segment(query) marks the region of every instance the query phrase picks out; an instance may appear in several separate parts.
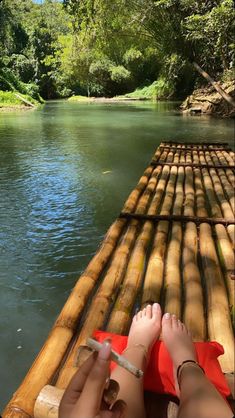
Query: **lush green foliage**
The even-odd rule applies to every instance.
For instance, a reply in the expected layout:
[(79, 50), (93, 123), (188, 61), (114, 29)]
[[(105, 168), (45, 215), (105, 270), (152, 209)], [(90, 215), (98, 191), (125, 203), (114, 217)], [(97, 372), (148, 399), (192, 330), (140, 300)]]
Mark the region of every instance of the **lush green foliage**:
[(0, 0), (0, 89), (9, 90), (17, 90), (36, 98), (41, 94), (45, 98), (66, 97), (73, 94), (92, 96), (115, 96), (135, 90), (135, 96), (143, 98), (147, 97), (164, 98), (182, 97), (191, 91), (199, 77), (192, 66), (194, 60), (216, 78), (221, 77), (224, 72), (231, 75), (234, 59), (234, 13), (232, 0), (68, 0), (63, 0), (63, 4), (55, 0), (46, 0), (41, 4), (36, 4), (31, 0)]
[[(2, 107), (6, 107), (10, 106), (15, 107), (24, 105), (24, 103), (20, 98), (16, 96), (16, 93), (9, 91), (1, 91), (0, 89), (0, 108)], [(32, 98), (30, 95), (25, 94), (21, 94), (22, 97), (31, 103), (38, 105), (39, 103), (37, 100), (33, 99)]]

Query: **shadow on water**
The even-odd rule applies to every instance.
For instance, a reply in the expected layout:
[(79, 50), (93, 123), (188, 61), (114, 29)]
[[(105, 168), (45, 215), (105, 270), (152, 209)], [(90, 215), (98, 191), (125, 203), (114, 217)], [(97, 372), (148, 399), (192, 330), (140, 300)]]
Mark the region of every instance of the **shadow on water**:
[(179, 114), (175, 103), (150, 103), (142, 102), (111, 104), (104, 103), (74, 104), (61, 101), (47, 103), (44, 108), (30, 112), (15, 112), (0, 114), (0, 185), (1, 189), (0, 214), (1, 229), (0, 236), (0, 299), (1, 333), (0, 372), (1, 381), (0, 410), (18, 385), (32, 362), (81, 271), (85, 268), (107, 229), (119, 212), (125, 199), (136, 184), (161, 140), (200, 141), (233, 141), (233, 122), (228, 120), (183, 117)]

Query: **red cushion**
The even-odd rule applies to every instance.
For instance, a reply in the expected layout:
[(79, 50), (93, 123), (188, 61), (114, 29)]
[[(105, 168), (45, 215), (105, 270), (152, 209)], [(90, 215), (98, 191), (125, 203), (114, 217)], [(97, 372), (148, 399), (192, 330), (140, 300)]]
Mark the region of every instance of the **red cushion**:
[[(174, 385), (173, 371), (173, 366), (172, 361), (163, 342), (157, 341), (153, 348), (148, 366), (144, 379), (144, 389), (161, 394), (169, 394), (176, 396)], [(198, 342), (194, 343), (197, 354), (199, 364), (203, 367), (207, 376), (216, 387), (221, 394), (226, 397), (230, 395), (230, 391), (217, 358), (224, 353), (223, 347), (216, 342)], [(101, 342), (108, 337), (112, 339), (112, 349), (121, 354), (126, 347), (127, 341), (127, 336), (123, 336), (101, 331), (95, 331), (94, 336), (99, 342)], [(111, 361), (111, 370), (116, 367), (115, 363)]]

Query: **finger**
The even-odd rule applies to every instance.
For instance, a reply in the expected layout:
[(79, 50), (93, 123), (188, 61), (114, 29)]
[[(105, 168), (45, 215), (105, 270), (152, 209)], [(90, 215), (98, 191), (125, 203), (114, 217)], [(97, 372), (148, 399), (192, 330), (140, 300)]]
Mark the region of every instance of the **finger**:
[(71, 403), (75, 404), (85, 384), (87, 378), (91, 370), (95, 363), (97, 357), (97, 353), (95, 352), (86, 360), (80, 368), (75, 374), (71, 380), (64, 394), (61, 402)]
[(111, 410), (114, 414), (113, 418), (124, 418), (126, 413), (127, 405), (124, 401), (120, 399), (121, 400), (116, 401), (114, 405), (112, 406)]
[(109, 405), (112, 405), (115, 401), (116, 399), (120, 388), (118, 382), (112, 379), (111, 378), (109, 382), (109, 386), (108, 388), (104, 390), (103, 398), (105, 402)]
[(109, 374), (109, 370), (111, 349), (111, 345), (109, 341), (103, 341), (102, 347), (94, 364), (88, 376), (78, 402), (77, 401), (76, 413), (89, 418), (95, 416), (99, 410), (101, 403), (105, 386), (106, 380)]

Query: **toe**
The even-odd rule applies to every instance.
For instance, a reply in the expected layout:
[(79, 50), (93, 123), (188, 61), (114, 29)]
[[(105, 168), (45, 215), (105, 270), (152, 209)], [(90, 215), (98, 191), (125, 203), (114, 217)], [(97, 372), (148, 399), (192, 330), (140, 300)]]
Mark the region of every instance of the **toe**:
[(136, 316), (137, 316), (137, 320), (140, 320), (142, 317), (142, 311), (139, 311)]
[(137, 319), (137, 315), (134, 315), (133, 320), (131, 321), (136, 322)]
[(173, 314), (172, 317), (172, 326), (173, 330), (178, 330), (179, 326), (177, 317)]
[(142, 317), (145, 317), (146, 315), (146, 309), (145, 307), (142, 311)]
[(156, 303), (154, 303), (152, 307), (152, 318), (156, 321), (160, 321), (161, 319), (162, 314), (161, 309), (161, 308), (160, 304)]
[(151, 319), (152, 317), (152, 306), (151, 305), (147, 305), (146, 310), (146, 314), (147, 318)]
[(178, 321), (178, 328), (179, 330), (184, 331), (185, 330), (185, 326), (184, 325), (179, 319)]
[(162, 319), (162, 322), (163, 330), (168, 328), (171, 328), (172, 326), (172, 318), (170, 313), (165, 313)]

